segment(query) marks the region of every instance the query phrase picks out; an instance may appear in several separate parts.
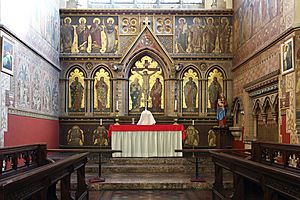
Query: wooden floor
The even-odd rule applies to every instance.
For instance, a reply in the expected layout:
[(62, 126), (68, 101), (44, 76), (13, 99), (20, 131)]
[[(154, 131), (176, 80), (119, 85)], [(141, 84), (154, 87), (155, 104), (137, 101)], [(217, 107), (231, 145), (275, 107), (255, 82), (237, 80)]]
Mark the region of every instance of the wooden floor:
[(200, 199), (206, 200), (210, 200), (212, 199), (211, 195), (211, 191), (203, 190), (109, 190), (105, 191), (89, 191), (89, 200), (144, 200), (202, 200)]

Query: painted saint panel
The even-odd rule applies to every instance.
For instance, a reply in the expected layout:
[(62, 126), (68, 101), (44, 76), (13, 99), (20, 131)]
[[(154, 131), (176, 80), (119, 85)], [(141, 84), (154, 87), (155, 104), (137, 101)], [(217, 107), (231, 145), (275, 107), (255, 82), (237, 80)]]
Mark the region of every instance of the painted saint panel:
[(231, 46), (232, 35), (231, 30), (232, 30), (230, 17), (205, 17), (199, 16), (193, 17), (179, 16), (175, 18), (175, 52), (178, 53), (232, 53)]
[(105, 112), (109, 112), (110, 110), (110, 96), (111, 91), (110, 82), (110, 78), (109, 74), (104, 68), (100, 68), (95, 74), (94, 81), (94, 110), (96, 111)]
[(183, 107), (183, 112), (197, 112), (197, 110), (199, 103), (198, 99), (199, 84), (199, 80), (197, 72), (196, 72), (192, 69), (188, 69), (187, 72), (184, 73), (183, 82), (183, 104), (182, 109)]
[(85, 90), (84, 77), (85, 79), (83, 72), (79, 70), (81, 69), (76, 68), (70, 73), (69, 80), (69, 101), (68, 105), (69, 111), (82, 112), (84, 112), (85, 104)]
[(102, 16), (94, 17), (88, 16), (90, 17), (69, 17), (61, 18), (62, 23), (61, 28), (61, 52), (64, 53), (116, 53), (118, 50), (118, 18), (115, 16)]
[(137, 61), (134, 65), (131, 70), (131, 75), (129, 78), (129, 111), (140, 111), (140, 109), (146, 107), (153, 111), (158, 112), (163, 111), (164, 105), (164, 81), (162, 73), (162, 69), (159, 66), (157, 62), (148, 56), (144, 56), (144, 57)]
[(223, 88), (224, 88), (223, 84), (223, 80), (224, 78), (222, 73), (216, 68), (215, 68), (211, 70), (208, 75), (208, 101), (207, 103), (208, 107), (208, 111), (216, 111), (217, 107), (217, 101), (220, 94), (223, 93)]

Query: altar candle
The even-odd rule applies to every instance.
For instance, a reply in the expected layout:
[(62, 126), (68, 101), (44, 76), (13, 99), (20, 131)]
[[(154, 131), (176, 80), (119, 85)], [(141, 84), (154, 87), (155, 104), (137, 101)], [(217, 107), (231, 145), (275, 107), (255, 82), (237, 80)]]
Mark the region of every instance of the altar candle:
[(102, 119), (100, 119), (100, 126), (102, 126)]
[(136, 119), (132, 118), (132, 124), (135, 124), (135, 120)]
[(195, 123), (194, 125), (194, 120), (192, 120), (192, 124), (194, 127)]
[(177, 99), (175, 99), (175, 101), (174, 110), (177, 111)]
[(116, 110), (119, 110), (119, 101), (116, 101)]

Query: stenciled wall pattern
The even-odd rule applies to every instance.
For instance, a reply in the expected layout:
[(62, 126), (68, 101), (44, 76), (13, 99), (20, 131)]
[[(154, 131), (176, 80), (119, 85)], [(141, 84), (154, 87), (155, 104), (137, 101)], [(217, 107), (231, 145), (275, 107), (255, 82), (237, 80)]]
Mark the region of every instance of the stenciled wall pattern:
[(209, 54), (231, 54), (232, 50), (232, 20), (230, 16), (192, 16), (158, 15), (141, 16), (137, 15), (109, 15), (105, 16), (100, 14), (91, 16), (67, 16), (61, 15), (61, 53), (68, 55), (71, 54), (107, 54), (111, 53), (118, 54), (123, 54), (131, 45), (134, 40), (141, 31), (147, 25), (158, 38), (168, 52), (185, 55), (190, 54), (194, 55)]
[(14, 73), (13, 84), (10, 92), (14, 94), (12, 99), (10, 107), (19, 110), (44, 115), (55, 118), (58, 117), (59, 111), (59, 103), (58, 99), (59, 85), (59, 72), (53, 66), (48, 63), (19, 43), (16, 43), (15, 50), (15, 63), (16, 67)]

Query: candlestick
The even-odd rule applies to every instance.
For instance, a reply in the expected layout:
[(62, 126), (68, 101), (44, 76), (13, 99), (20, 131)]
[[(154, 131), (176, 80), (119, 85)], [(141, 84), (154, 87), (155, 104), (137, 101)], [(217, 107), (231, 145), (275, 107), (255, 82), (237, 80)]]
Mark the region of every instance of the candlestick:
[(100, 119), (100, 126), (102, 126), (102, 119)]
[(175, 111), (177, 111), (177, 99), (175, 99), (174, 108)]
[(118, 112), (119, 108), (119, 101), (116, 101), (116, 109)]
[(192, 124), (194, 127), (195, 123), (194, 125), (194, 120), (192, 120)]
[(132, 124), (135, 124), (135, 120), (136, 119), (132, 118)]

